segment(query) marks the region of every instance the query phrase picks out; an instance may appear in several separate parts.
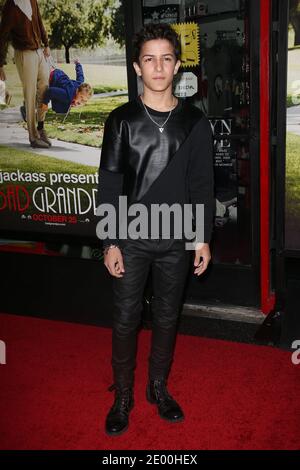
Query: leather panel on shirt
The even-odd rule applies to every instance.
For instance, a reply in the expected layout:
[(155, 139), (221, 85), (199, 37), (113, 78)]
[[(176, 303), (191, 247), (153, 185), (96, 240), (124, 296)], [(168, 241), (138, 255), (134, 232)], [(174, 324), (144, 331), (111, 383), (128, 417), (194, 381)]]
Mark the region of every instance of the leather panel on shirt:
[[(158, 127), (154, 124), (146, 113), (140, 98), (136, 98), (111, 112), (105, 124), (105, 129), (101, 155), (100, 169), (116, 172), (124, 173), (124, 181), (123, 194), (127, 195), (130, 203), (140, 201), (157, 178), (162, 174), (192, 131), (193, 127), (201, 118), (203, 114), (198, 108), (180, 99), (178, 104), (172, 113), (161, 134)], [(166, 119), (166, 115), (155, 112), (150, 116), (161, 125)]]

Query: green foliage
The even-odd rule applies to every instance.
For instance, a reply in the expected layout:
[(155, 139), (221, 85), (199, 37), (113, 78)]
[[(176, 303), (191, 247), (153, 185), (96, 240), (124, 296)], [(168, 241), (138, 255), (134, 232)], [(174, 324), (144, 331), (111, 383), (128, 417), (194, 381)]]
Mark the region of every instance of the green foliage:
[(110, 92), (122, 90), (126, 90), (128, 89), (123, 86), (118, 86), (120, 87), (114, 86), (107, 86), (97, 85), (93, 87), (93, 90), (94, 94), (97, 94)]
[(291, 94), (287, 94), (287, 98), (286, 105), (288, 107), (290, 107), (298, 105), (298, 103), (293, 102), (293, 95)]
[(120, 0), (119, 5), (114, 7), (112, 11), (111, 24), (111, 26), (110, 31), (112, 36), (119, 46), (123, 47), (125, 44), (125, 23), (124, 4), (125, 0)]
[(53, 48), (59, 48), (64, 47), (66, 52), (66, 62), (69, 63), (69, 49), (72, 47), (81, 48), (92, 48), (96, 46), (103, 45), (109, 34), (109, 30), (111, 22), (111, 8), (115, 0), (83, 0), (79, 1), (67, 0), (41, 0), (39, 2), (43, 18), (49, 29), (50, 46)]

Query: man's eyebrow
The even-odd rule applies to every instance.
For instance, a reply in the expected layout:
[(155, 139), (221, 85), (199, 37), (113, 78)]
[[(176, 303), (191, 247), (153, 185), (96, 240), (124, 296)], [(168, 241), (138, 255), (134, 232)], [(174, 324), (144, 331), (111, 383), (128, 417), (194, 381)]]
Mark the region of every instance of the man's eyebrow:
[[(154, 54), (144, 54), (142, 57), (142, 58), (147, 56), (150, 57), (148, 56), (152, 57), (156, 57), (155, 56)], [(171, 53), (164, 53), (166, 54), (162, 54), (162, 56), (166, 56), (169, 55), (173, 56), (175, 54)]]

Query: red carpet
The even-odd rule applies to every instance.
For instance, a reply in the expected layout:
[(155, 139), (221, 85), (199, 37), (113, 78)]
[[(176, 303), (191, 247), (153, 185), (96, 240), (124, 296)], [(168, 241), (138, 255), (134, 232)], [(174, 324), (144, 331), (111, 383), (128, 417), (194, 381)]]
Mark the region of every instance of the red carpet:
[(7, 449), (167, 449), (171, 450), (220, 449), (300, 449), (299, 423), (300, 419), (299, 387), (300, 383), (300, 365), (292, 365), (290, 352), (271, 348), (179, 335), (177, 342), (175, 360), (169, 382), (170, 391), (183, 407), (187, 418), (183, 423), (170, 424), (159, 419), (156, 409), (145, 401), (145, 389), (150, 332), (142, 331), (139, 337), (138, 366), (136, 373), (135, 407), (131, 414), (129, 431), (122, 436), (113, 438), (106, 436), (104, 432), (104, 420), (114, 395), (106, 389), (112, 383), (110, 361), (111, 329), (8, 315), (0, 315), (0, 340), (5, 341), (7, 350), (6, 365), (0, 365), (1, 384), (0, 395), (0, 449)]

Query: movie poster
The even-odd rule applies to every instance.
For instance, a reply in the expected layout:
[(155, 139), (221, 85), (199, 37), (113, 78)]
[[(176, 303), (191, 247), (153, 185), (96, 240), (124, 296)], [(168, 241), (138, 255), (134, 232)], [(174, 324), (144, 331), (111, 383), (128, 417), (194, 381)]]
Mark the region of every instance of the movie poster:
[[(26, 234), (34, 240), (45, 234), (47, 238), (53, 234), (61, 236), (63, 241), (73, 236), (96, 240), (96, 222), (97, 190), (99, 183), (98, 173), (105, 120), (111, 111), (128, 100), (125, 48), (118, 45), (117, 41), (108, 38), (105, 27), (105, 17), (101, 4), (45, 1), (32, 2), (32, 11), (16, 6), (13, 2), (0, 1), (1, 15), (0, 38), (0, 231), (11, 234), (15, 238)], [(17, 37), (9, 37), (12, 29), (11, 18), (37, 22), (39, 30), (38, 49), (22, 51)], [(90, 38), (83, 41), (81, 32), (89, 30)], [(76, 25), (76, 35), (69, 34), (72, 25)], [(87, 8), (93, 8), (93, 20), (88, 21), (92, 12)], [(68, 39), (70, 47), (66, 47), (66, 37), (69, 33)], [(82, 24), (75, 20), (82, 17)], [(99, 31), (100, 22), (104, 28)], [(61, 25), (65, 30), (64, 37)]]
[[(2, 168), (0, 172), (0, 213), (1, 227), (6, 230), (25, 232), (51, 232), (51, 230), (63, 235), (74, 234), (95, 237), (96, 196), (97, 198), (98, 170), (87, 166), (86, 172), (79, 172), (74, 168), (72, 174), (67, 166), (65, 170), (61, 164), (61, 172), (47, 171), (35, 171), (33, 167), (30, 171), (25, 171), (19, 168), (13, 168), (8, 162), (5, 150), (1, 149), (0, 160)], [(22, 167), (22, 162), (17, 166)]]

